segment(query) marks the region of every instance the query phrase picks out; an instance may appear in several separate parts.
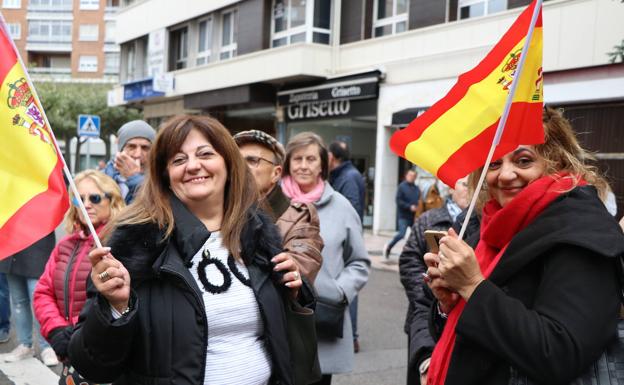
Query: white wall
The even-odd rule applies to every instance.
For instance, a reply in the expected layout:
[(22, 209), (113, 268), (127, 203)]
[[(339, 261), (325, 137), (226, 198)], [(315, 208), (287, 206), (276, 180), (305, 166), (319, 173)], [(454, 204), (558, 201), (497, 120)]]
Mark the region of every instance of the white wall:
[[(337, 72), (346, 72), (383, 65), (388, 73), (387, 82), (397, 83), (454, 77), (474, 67), (503, 35), (524, 8), (518, 8), (485, 17), (469, 19), (423, 28), (392, 36), (366, 40), (341, 46)], [(544, 3), (543, 10), (544, 40), (544, 71), (548, 72), (608, 64), (607, 52), (612, 51), (614, 45), (619, 44), (624, 36), (624, 4), (614, 0), (555, 0)]]
[(116, 15), (117, 26), (116, 33), (117, 45), (126, 42), (147, 34), (155, 30), (173, 25), (205, 14), (236, 3), (242, 0), (147, 0), (137, 2), (127, 7), (121, 8)]
[(391, 123), (392, 114), (406, 108), (429, 107), (448, 92), (455, 83), (455, 78), (444, 79), (396, 85), (382, 83), (380, 87), (378, 106), (376, 162), (374, 209), (373, 230), (376, 234), (383, 230), (393, 230), (395, 226), (396, 212), (395, 196), (397, 185), (398, 157), (390, 150), (389, 141), (393, 131), (388, 127)]

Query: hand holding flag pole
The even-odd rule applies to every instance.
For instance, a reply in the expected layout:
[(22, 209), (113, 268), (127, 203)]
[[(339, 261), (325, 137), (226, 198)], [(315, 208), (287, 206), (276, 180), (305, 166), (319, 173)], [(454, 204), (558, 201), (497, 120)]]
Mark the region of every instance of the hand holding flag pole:
[[(0, 65), (0, 81), (6, 83), (18, 79), (14, 84), (0, 84), (0, 88), (7, 86), (17, 89), (16, 84), (20, 84), (19, 89), (20, 97), (29, 92), (33, 99), (22, 103), (18, 106), (8, 106), (18, 111), (14, 119), (25, 120), (20, 114), (28, 115), (23, 110), (17, 109), (25, 106), (33, 109), (33, 114), (40, 114), (40, 122), (25, 122), (31, 134), (37, 133), (43, 142), (50, 142), (44, 133), (49, 134), (58, 159), (62, 162), (64, 173), (69, 183), (71, 190), (79, 203), (79, 207), (98, 248), (103, 246), (90, 219), (67, 165), (63, 157), (58, 144), (33, 84), (17, 48), (8, 31), (4, 18), (0, 12), (0, 60), (5, 60)], [(64, 190), (60, 196), (61, 202), (58, 194), (51, 194), (36, 202), (37, 206), (32, 210), (24, 210), (24, 207), (30, 204), (40, 196), (50, 191), (50, 186), (46, 185), (47, 189), (22, 205), (16, 204), (16, 212), (5, 222), (0, 224), (0, 238), (11, 242), (11, 245), (0, 249), (0, 259), (20, 250), (21, 246), (26, 247), (49, 233), (60, 223), (67, 206), (67, 196)], [(33, 221), (33, 214), (43, 208), (49, 208), (45, 205), (63, 206), (61, 210), (54, 210), (54, 219), (49, 220), (42, 228), (30, 236), (27, 240), (14, 238), (24, 238), (11, 233), (16, 227), (28, 227), (31, 223), (22, 223), (26, 220)], [(16, 198), (10, 194), (15, 192), (14, 186), (24, 184), (18, 180), (6, 180), (9, 198)], [(0, 117), (6, 117), (6, 110), (0, 105)], [(3, 122), (3, 129), (9, 130), (14, 128)], [(27, 84), (19, 83), (22, 78), (26, 80)], [(50, 173), (48, 168), (41, 174)], [(37, 167), (41, 164), (33, 164), (32, 167)], [(53, 167), (52, 173), (56, 171), (56, 166)], [(11, 115), (15, 111), (7, 110)], [(53, 176), (49, 177), (48, 184)], [(13, 217), (18, 217), (12, 222)], [(22, 159), (27, 161), (31, 159)]]
[(496, 148), (500, 142), (511, 107), (518, 83), (520, 82), (529, 47), (531, 42), (536, 23), (542, 7), (542, 0), (536, 0), (536, 4), (532, 15), (531, 22), (522, 51), (517, 69), (514, 75), (508, 97), (493, 140), (487, 157), (469, 206), (458, 237), (462, 240), (473, 212), (487, 172), (487, 167), (491, 162)]

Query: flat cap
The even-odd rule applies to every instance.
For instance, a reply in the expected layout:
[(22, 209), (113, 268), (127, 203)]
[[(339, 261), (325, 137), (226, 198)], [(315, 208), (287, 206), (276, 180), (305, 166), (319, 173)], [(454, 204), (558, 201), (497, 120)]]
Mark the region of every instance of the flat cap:
[(277, 141), (274, 137), (262, 131), (256, 130), (249, 130), (247, 131), (243, 131), (236, 134), (233, 137), (236, 143), (240, 146), (247, 143), (256, 143), (261, 145), (267, 148), (274, 153), (278, 160), (280, 164), (284, 162), (285, 152), (283, 145)]

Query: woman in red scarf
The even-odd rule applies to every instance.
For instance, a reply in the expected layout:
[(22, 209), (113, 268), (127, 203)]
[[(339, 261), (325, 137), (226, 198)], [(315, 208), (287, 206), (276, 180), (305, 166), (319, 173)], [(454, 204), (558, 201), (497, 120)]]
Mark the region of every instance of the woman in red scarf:
[(441, 241), (439, 254), (427, 253), (424, 258), (428, 266), (428, 284), (438, 301), (433, 310), (433, 328), (438, 340), (431, 359), (427, 385), (567, 384), (588, 370), (615, 337), (619, 300), (620, 285), (615, 263), (624, 253), (624, 235), (599, 198), (606, 190), (606, 183), (586, 161), (592, 158), (579, 145), (568, 122), (556, 111), (547, 108), (544, 113), (545, 144), (520, 147), (488, 165), (486, 177), (488, 201), (484, 206), (480, 241), (474, 251), (451, 230)]

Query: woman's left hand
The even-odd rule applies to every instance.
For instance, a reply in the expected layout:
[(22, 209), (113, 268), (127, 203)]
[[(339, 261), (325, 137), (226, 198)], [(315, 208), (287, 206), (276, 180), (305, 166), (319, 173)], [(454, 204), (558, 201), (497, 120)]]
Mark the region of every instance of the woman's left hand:
[(470, 297), (476, 288), (484, 279), (473, 249), (458, 237), (457, 233), (451, 228), (446, 236), (440, 240), (440, 253), (438, 254), (440, 261), (438, 268), (441, 274), (449, 288), (459, 293), (462, 298), (467, 301)]
[(275, 272), (284, 272), (281, 284), (282, 283), (291, 290), (291, 296), (294, 300), (298, 296), (298, 292), (303, 283), (301, 277), (297, 264), (288, 253), (283, 252), (274, 257), (271, 261), (273, 262)]

